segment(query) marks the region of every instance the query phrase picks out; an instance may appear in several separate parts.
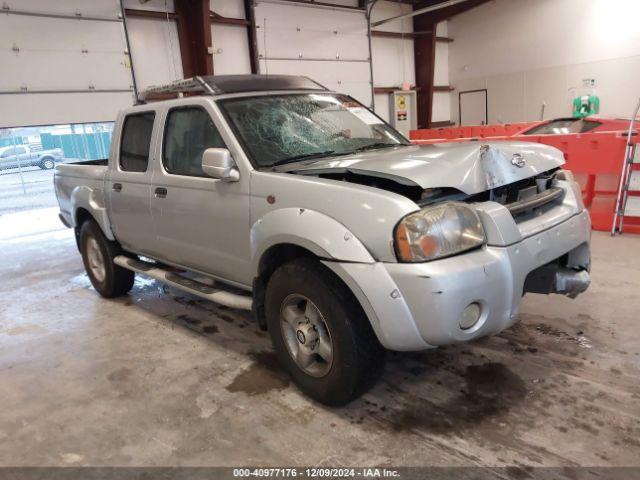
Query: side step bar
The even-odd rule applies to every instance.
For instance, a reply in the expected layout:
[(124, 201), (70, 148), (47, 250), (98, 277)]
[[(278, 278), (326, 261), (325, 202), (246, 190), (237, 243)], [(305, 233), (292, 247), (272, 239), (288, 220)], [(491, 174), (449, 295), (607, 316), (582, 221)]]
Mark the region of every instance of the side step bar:
[(178, 275), (174, 271), (166, 270), (153, 264), (137, 260), (121, 255), (114, 258), (114, 263), (122, 267), (155, 279), (170, 286), (174, 287), (186, 292), (211, 301), (231, 308), (247, 310), (251, 310), (252, 306), (252, 298), (247, 295), (236, 294)]

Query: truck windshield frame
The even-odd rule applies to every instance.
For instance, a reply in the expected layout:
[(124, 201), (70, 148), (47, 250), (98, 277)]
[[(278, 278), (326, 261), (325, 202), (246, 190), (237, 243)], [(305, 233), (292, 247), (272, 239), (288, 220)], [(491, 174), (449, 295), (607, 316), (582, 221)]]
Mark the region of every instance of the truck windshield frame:
[(411, 144), (405, 137), (370, 110), (349, 96), (330, 92), (306, 92), (285, 94), (235, 97), (218, 100), (218, 104), (226, 121), (241, 144), (253, 166), (258, 169), (268, 169), (279, 165), (335, 155), (345, 155), (375, 148), (394, 147)]

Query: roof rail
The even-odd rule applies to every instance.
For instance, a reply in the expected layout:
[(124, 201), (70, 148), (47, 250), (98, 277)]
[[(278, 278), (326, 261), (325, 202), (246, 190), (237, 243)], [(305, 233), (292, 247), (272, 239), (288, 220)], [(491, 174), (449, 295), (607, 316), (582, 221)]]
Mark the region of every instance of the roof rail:
[(180, 96), (186, 93), (198, 93), (208, 95), (217, 95), (229, 93), (234, 93), (264, 91), (289, 90), (318, 91), (329, 91), (326, 87), (304, 76), (281, 75), (268, 75), (247, 74), (243, 75), (195, 76), (191, 78), (180, 80), (164, 85), (148, 87), (139, 94), (138, 103), (144, 103), (156, 95), (176, 95)]
[(138, 100), (142, 103), (145, 103), (149, 98), (155, 95), (170, 94), (176, 94), (180, 95), (186, 93), (202, 93), (212, 95), (218, 93), (200, 76), (193, 76), (195, 77), (177, 81), (164, 85), (151, 86), (140, 92)]

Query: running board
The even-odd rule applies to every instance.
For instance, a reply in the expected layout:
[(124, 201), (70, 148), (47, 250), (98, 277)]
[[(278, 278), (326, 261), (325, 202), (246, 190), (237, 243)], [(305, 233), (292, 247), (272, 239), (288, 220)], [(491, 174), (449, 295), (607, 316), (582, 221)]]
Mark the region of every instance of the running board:
[(164, 269), (154, 264), (141, 261), (121, 255), (114, 258), (114, 263), (121, 267), (141, 274), (150, 277), (168, 285), (197, 296), (227, 307), (246, 310), (251, 310), (252, 306), (252, 298), (247, 295), (241, 295), (232, 293), (176, 274), (175, 271)]

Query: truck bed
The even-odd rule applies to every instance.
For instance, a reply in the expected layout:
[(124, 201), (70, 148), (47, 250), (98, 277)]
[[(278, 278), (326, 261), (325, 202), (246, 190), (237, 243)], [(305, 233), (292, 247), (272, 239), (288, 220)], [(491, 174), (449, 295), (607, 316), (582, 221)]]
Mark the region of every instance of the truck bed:
[(73, 225), (74, 196), (80, 194), (80, 190), (85, 195), (90, 195), (93, 201), (100, 205), (104, 205), (104, 181), (107, 170), (107, 159), (100, 159), (86, 162), (79, 162), (57, 165), (54, 176), (54, 181), (55, 191), (60, 208), (60, 214), (65, 224), (69, 225)]

